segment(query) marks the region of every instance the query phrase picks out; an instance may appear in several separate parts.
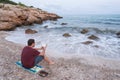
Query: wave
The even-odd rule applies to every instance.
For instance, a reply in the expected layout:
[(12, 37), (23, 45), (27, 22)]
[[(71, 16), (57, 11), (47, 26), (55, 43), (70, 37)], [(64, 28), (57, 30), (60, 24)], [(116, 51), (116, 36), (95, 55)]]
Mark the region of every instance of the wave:
[(116, 19), (106, 19), (103, 21), (109, 21), (116, 22), (120, 22), (119, 18), (118, 20)]
[(80, 31), (84, 30), (82, 29), (87, 29), (89, 32), (90, 33), (105, 34), (109, 34), (116, 35), (117, 32), (120, 32), (120, 30), (112, 29), (105, 28), (93, 27), (76, 27), (72, 26), (74, 27), (70, 26), (72, 27), (54, 27), (46, 29), (46, 30), (55, 31), (53, 30), (60, 32), (67, 32), (65, 31), (70, 32), (68, 31), (75, 33), (73, 32), (77, 33), (75, 32), (80, 33)]
[[(75, 31), (79, 32), (83, 29), (87, 29), (91, 32), (94, 32), (100, 34), (105, 34), (110, 33), (108, 34), (112, 33), (110, 34), (117, 34), (115, 33), (120, 32), (120, 28), (116, 27), (104, 27), (104, 25), (95, 25), (95, 27), (91, 26), (87, 27), (79, 25), (74, 24), (76, 25), (72, 25), (68, 23), (67, 25), (63, 26), (59, 23), (53, 24), (53, 22), (48, 22), (50, 23), (46, 22), (48, 23), (43, 24), (41, 28), (38, 27), (39, 31), (43, 30), (41, 29), (43, 28), (47, 30), (51, 30), (55, 31), (53, 30), (62, 31), (68, 31), (75, 32)], [(120, 25), (120, 24), (114, 23), (104, 22), (104, 24), (109, 24), (111, 25), (112, 24)], [(103, 24), (102, 22), (96, 22), (98, 21), (94, 22), (95, 23)], [(46, 28), (44, 28), (45, 25), (49, 26)]]
[(102, 24), (115, 25), (120, 25), (120, 22), (115, 23), (117, 22), (109, 22), (97, 21), (92, 21), (89, 23), (98, 24)]
[(116, 23), (108, 22), (104, 22), (103, 24), (115, 25), (120, 25), (120, 23)]

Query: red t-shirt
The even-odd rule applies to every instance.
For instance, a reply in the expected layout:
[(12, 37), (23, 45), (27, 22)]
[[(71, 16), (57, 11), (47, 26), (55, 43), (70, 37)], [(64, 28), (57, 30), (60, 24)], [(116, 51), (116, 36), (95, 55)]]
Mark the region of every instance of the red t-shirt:
[(21, 55), (21, 59), (22, 65), (26, 68), (30, 68), (34, 67), (34, 64), (36, 56), (37, 56), (41, 53), (40, 52), (32, 48), (32, 47), (27, 46), (25, 47), (24, 47)]

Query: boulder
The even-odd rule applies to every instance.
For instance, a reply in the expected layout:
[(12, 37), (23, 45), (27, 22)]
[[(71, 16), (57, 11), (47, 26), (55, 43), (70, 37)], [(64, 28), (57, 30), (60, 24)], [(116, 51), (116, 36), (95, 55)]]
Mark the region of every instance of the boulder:
[(93, 41), (84, 41), (86, 42), (82, 42), (82, 44), (88, 45), (93, 43)]
[(44, 28), (48, 28), (48, 25), (47, 25), (45, 26), (44, 27)]
[(67, 25), (67, 23), (61, 23), (61, 25)]
[(66, 37), (71, 37), (71, 34), (67, 33), (64, 33), (63, 36)]
[(92, 47), (99, 48), (99, 46), (97, 45), (95, 45)]
[(24, 33), (29, 34), (34, 34), (38, 32), (36, 30), (28, 29), (24, 31), (26, 32)]
[(116, 35), (120, 35), (120, 32), (119, 32), (117, 33), (116, 34)]
[(98, 36), (92, 35), (87, 38), (89, 39), (96, 40), (100, 39), (97, 37)]
[(0, 30), (11, 30), (15, 28), (15, 25), (11, 22), (0, 22)]
[(52, 24), (56, 25), (58, 23), (52, 22)]
[(120, 32), (117, 32), (116, 34), (119, 39), (120, 37)]
[(83, 34), (85, 34), (89, 32), (89, 30), (88, 29), (84, 29), (80, 32)]

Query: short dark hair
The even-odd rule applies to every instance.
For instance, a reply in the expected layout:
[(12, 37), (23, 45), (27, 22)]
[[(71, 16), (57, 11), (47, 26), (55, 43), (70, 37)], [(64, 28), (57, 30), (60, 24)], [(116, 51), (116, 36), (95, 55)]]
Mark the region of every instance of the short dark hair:
[(28, 42), (28, 46), (31, 46), (34, 42), (35, 44), (35, 40), (33, 39), (29, 39)]

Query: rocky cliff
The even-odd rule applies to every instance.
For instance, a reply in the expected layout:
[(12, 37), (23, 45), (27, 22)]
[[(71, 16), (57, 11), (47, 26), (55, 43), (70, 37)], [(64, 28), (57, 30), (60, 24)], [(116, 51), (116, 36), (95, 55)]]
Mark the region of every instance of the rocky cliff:
[(0, 30), (11, 30), (19, 26), (26, 25), (30, 25), (34, 23), (36, 23), (41, 24), (43, 21), (48, 20), (57, 20), (58, 18), (62, 18), (61, 17), (53, 13), (49, 13), (40, 9), (35, 8), (31, 7), (24, 7), (19, 5), (15, 5), (7, 4), (0, 3)]

